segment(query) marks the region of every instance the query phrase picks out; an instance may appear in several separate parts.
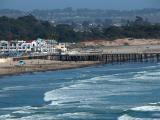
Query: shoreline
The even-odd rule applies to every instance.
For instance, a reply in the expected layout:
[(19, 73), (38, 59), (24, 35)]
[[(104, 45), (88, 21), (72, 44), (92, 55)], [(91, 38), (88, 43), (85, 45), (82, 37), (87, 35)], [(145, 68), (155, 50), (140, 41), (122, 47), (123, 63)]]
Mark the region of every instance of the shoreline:
[(102, 64), (102, 62), (89, 61), (81, 62), (66, 62), (54, 61), (53, 63), (45, 64), (38, 64), (32, 65), (16, 66), (10, 66), (0, 67), (0, 76), (4, 76), (17, 75), (26, 73), (41, 72), (52, 71), (65, 70), (69, 69), (82, 68), (91, 66), (96, 65)]
[[(0, 76), (14, 75), (19, 74), (35, 72), (40, 72), (51, 71), (62, 70), (78, 68), (87, 67), (95, 65), (103, 64), (103, 61), (60, 61), (41, 59), (34, 59), (22, 60), (26, 63), (23, 65), (19, 65), (21, 64), (17, 61), (14, 61), (13, 58), (0, 58)], [(107, 54), (117, 54), (140, 53), (160, 53), (160, 45), (143, 45), (141, 46), (124, 46), (106, 47), (101, 47), (96, 50), (104, 49), (103, 50), (103, 52)], [(76, 51), (78, 51), (77, 49)]]

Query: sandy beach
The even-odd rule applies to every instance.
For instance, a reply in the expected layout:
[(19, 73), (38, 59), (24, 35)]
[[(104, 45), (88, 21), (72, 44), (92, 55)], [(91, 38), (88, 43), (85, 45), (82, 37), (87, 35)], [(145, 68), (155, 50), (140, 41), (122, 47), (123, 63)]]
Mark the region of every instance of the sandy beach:
[[(132, 39), (132, 40), (128, 38), (124, 38), (126, 39), (118, 39), (113, 41), (101, 40), (97, 40), (81, 42), (81, 44), (87, 48), (91, 47), (89, 48), (95, 48), (99, 51), (103, 51), (103, 53), (133, 53), (149, 53), (156, 52), (154, 53), (160, 52), (160, 39)], [(75, 49), (77, 49), (76, 47)]]
[(106, 47), (111, 46), (115, 46), (113, 47), (118, 46), (127, 46), (125, 45), (131, 46), (135, 46), (150, 45), (160, 45), (160, 39), (135, 39), (127, 38), (122, 38), (124, 39), (109, 40), (111, 41), (107, 40), (95, 40), (89, 41), (89, 40), (84, 42), (80, 42), (84, 45), (87, 46), (108, 46)]
[(0, 63), (0, 76), (3, 75), (11, 75), (24, 73), (31, 72), (49, 71), (58, 70), (66, 69), (77, 68), (85, 67), (101, 63), (99, 62), (86, 61), (80, 62), (68, 62), (56, 61), (46, 60), (42, 60), (36, 59), (38, 60), (25, 60), (26, 65), (19, 65), (17, 61), (13, 62), (15, 61), (9, 61), (2, 63)]

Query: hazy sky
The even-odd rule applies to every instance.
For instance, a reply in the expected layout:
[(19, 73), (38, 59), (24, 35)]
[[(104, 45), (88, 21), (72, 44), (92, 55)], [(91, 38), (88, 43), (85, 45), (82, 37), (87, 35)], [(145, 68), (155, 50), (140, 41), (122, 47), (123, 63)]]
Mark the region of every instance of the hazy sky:
[(98, 9), (96, 8), (103, 9), (114, 9), (118, 10), (135, 9), (152, 8), (160, 8), (160, 0), (0, 0), (0, 9), (8, 8), (13, 9), (27, 10), (38, 9), (47, 9), (64, 8), (68, 7), (79, 8), (87, 8)]

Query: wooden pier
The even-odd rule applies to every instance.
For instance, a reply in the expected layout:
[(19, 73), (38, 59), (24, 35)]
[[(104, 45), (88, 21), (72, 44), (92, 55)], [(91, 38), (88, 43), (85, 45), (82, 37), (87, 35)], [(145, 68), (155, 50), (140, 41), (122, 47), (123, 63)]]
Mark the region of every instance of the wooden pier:
[(48, 59), (52, 60), (67, 61), (100, 61), (106, 63), (125, 62), (129, 61), (127, 62), (159, 62), (160, 60), (160, 53), (129, 53), (125, 54), (90, 54), (74, 55), (58, 55), (48, 56)]
[(99, 61), (105, 63), (111, 63), (128, 62), (160, 62), (160, 53), (126, 53), (124, 54), (121, 53), (117, 54), (85, 54), (69, 55), (60, 55), (56, 54), (48, 55), (37, 56), (33, 56), (17, 57), (12, 59), (15, 61), (21, 60), (36, 59), (50, 60), (63, 61), (76, 61), (74, 62), (83, 61)]

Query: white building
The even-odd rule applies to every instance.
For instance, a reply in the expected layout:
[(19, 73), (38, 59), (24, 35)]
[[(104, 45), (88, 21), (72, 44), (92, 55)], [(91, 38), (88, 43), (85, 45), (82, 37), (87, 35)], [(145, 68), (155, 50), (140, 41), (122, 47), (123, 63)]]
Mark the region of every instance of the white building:
[(33, 47), (32, 44), (32, 42), (28, 42), (21, 40), (22, 41), (15, 40), (17, 41), (0, 41), (0, 51), (3, 52), (10, 52), (8, 51), (13, 52), (17, 51), (20, 52), (31, 52)]
[(66, 43), (59, 43), (59, 44), (55, 46), (55, 49), (61, 50), (61, 52), (66, 52), (67, 50)]
[(57, 50), (55, 50), (55, 46), (57, 45), (57, 42), (54, 40), (46, 40), (38, 38), (39, 39), (35, 40), (32, 42), (32, 46), (34, 50), (34, 52), (45, 53), (53, 53)]
[(38, 38), (37, 40), (26, 41), (22, 40), (6, 41), (4, 40), (0, 41), (0, 52), (23, 52), (32, 53), (30, 52), (35, 53), (56, 53), (60, 51), (62, 52), (66, 52), (67, 50), (67, 44), (65, 43), (60, 43), (58, 44), (56, 40), (47, 40)]
[(1, 51), (8, 50), (9, 46), (9, 45), (8, 41), (6, 41), (2, 40), (1, 42), (0, 40), (0, 49)]

